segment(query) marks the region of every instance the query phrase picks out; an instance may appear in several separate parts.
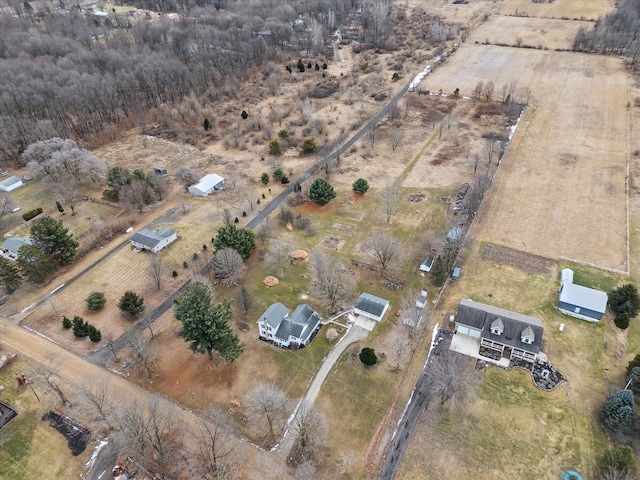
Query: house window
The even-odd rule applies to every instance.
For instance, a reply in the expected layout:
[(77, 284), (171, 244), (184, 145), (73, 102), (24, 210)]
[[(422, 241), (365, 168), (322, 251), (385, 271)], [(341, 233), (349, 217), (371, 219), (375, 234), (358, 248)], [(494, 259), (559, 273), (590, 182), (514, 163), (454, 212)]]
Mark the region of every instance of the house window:
[(580, 307), (575, 307), (575, 308), (574, 312), (576, 313), (580, 313)]
[(501, 334), (500, 330), (496, 328), (491, 330), (492, 334), (499, 335)]

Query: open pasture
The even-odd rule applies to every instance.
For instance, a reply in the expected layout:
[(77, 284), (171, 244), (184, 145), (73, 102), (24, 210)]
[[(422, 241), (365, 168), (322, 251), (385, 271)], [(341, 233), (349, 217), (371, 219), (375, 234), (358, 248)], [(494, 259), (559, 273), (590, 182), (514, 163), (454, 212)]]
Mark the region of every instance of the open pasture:
[(519, 15), (533, 17), (562, 18), (572, 19), (597, 20), (599, 17), (611, 12), (615, 7), (615, 0), (590, 0), (586, 1), (564, 0), (558, 0), (548, 3), (534, 3), (530, 0), (505, 0), (500, 7), (499, 12), (504, 15)]

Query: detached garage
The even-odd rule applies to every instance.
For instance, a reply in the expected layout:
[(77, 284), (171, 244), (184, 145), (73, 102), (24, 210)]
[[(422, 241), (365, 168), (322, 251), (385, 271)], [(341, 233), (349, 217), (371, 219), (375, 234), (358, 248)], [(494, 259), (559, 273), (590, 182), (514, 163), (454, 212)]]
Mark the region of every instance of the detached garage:
[(177, 239), (177, 234), (175, 231), (168, 228), (164, 228), (157, 231), (146, 228), (141, 230), (131, 237), (130, 241), (135, 248), (146, 250), (157, 253), (166, 247)]
[(364, 316), (379, 322), (382, 319), (389, 307), (390, 302), (389, 301), (367, 293), (362, 293), (355, 304), (354, 311), (355, 314)]
[(188, 191), (191, 195), (196, 196), (205, 197), (217, 190), (222, 190), (224, 187), (224, 179), (220, 176), (216, 174), (209, 174), (201, 178), (199, 182), (189, 187), (188, 186)]

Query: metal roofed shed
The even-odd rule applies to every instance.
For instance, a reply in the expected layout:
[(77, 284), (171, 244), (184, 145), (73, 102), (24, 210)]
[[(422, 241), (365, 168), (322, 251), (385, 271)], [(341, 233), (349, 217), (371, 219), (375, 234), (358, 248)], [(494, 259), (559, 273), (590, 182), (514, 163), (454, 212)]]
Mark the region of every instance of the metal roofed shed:
[(597, 322), (601, 320), (605, 312), (608, 301), (608, 295), (604, 292), (579, 285), (573, 284), (573, 270), (564, 268), (561, 272), (561, 285), (557, 308), (564, 314), (592, 322)]
[(459, 267), (455, 267), (452, 272), (451, 277), (454, 280), (458, 280), (460, 276), (461, 270), (461, 268)]
[(193, 185), (188, 187), (188, 192), (192, 195), (196, 196), (205, 197), (217, 190), (222, 190), (224, 187), (224, 178), (217, 174), (208, 174), (201, 178), (199, 182)]
[(12, 176), (0, 182), (0, 191), (10, 192), (22, 186), (23, 186), (22, 179), (17, 176)]
[(433, 265), (435, 258), (433, 255), (429, 254), (424, 259), (421, 263), (419, 267), (419, 270), (425, 272), (430, 272), (431, 269)]
[(390, 304), (389, 300), (384, 299), (367, 293), (362, 293), (356, 302), (354, 309), (354, 313), (361, 315), (379, 322), (383, 317), (388, 309)]
[(447, 242), (452, 243), (457, 243), (462, 239), (463, 231), (461, 227), (453, 227), (448, 233), (446, 238)]

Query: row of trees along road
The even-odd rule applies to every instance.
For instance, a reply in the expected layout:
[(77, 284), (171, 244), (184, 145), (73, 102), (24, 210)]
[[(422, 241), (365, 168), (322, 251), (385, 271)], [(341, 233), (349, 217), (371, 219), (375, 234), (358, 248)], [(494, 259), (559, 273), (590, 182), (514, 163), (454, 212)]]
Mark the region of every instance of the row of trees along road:
[[(365, 2), (361, 13), (352, 16), (359, 4), (348, 0), (296, 2), (260, 2), (215, 0), (212, 6), (193, 0), (165, 0), (161, 2), (142, 0), (136, 6), (166, 13), (179, 12), (180, 22), (165, 21), (161, 16), (148, 21), (113, 12), (98, 25), (76, 7), (54, 11), (45, 3), (43, 14), (35, 18), (32, 8), (27, 9), (22, 2), (11, 2), (15, 15), (0, 15), (0, 160), (15, 159), (31, 143), (53, 137), (74, 138), (96, 141), (107, 124), (119, 124), (127, 127), (144, 122), (147, 109), (172, 106), (189, 95), (206, 96), (207, 101), (234, 95), (238, 85), (254, 67), (283, 58), (297, 58), (301, 51), (315, 55), (324, 52), (333, 31), (346, 21), (360, 21), (363, 26), (361, 44), (380, 46), (390, 32), (390, 3), (385, 0)], [(105, 41), (97, 41), (96, 36), (104, 36)]]

